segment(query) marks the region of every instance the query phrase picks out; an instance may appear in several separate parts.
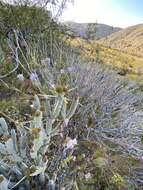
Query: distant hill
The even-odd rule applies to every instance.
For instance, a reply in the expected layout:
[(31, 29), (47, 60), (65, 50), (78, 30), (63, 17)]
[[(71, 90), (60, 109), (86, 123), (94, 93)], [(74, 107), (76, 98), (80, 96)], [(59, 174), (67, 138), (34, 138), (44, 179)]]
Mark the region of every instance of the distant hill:
[(71, 45), (75, 48), (75, 52), (76, 50), (80, 56), (81, 54), (81, 58), (89, 61), (93, 61), (105, 64), (106, 65), (110, 65), (111, 67), (116, 69), (120, 71), (119, 72), (118, 74), (125, 75), (127, 74), (134, 78), (137, 75), (141, 76), (143, 73), (143, 57), (141, 57), (129, 54), (130, 53), (123, 52), (117, 49), (115, 49), (109, 48), (101, 44), (99, 44), (97, 40), (94, 40), (89, 42), (79, 37), (76, 38), (72, 38), (68, 40)]
[[(68, 22), (63, 23), (70, 29), (72, 30), (75, 36), (86, 38), (87, 37), (86, 34), (88, 23), (82, 23)], [(96, 26), (96, 38), (99, 39), (110, 35), (115, 32), (119, 32), (117, 31), (121, 30), (121, 28), (109, 26), (110, 25), (100, 24), (97, 23)]]
[(129, 53), (133, 55), (135, 55), (143, 57), (143, 24), (137, 24), (139, 25), (132, 26), (125, 29), (124, 29), (112, 34), (106, 38), (99, 40), (99, 42), (108, 47), (114, 48), (119, 50), (122, 51)]

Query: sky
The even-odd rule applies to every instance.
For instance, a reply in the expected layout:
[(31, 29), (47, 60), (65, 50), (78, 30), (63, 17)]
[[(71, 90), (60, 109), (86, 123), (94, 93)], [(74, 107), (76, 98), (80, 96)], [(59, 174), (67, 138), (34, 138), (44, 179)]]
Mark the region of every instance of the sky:
[(107, 24), (110, 25), (124, 28), (129, 26), (138, 24), (143, 23), (143, 0), (73, 0), (75, 1), (73, 5), (68, 3), (67, 7), (64, 11), (60, 19), (62, 21), (70, 21), (82, 23), (90, 23), (94, 22)]

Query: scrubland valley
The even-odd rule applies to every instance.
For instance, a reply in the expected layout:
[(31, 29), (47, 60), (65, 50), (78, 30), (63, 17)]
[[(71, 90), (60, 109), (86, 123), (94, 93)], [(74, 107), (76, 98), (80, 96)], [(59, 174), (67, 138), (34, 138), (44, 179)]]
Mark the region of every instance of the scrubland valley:
[(143, 25), (141, 24), (123, 29), (101, 24), (60, 23), (45, 7), (49, 4), (59, 10), (58, 13), (62, 10), (66, 2), (51, 1), (28, 1), (16, 1), (12, 4), (3, 0), (0, 4), (0, 190), (143, 190), (143, 184), (143, 68)]

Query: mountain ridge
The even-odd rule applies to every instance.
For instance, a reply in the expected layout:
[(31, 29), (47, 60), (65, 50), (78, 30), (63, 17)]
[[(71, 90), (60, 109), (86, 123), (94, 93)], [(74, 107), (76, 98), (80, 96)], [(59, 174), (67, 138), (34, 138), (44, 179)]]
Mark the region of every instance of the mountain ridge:
[(118, 27), (115, 27), (108, 25), (100, 23), (85, 23), (69, 22), (64, 22), (64, 26), (65, 24), (72, 32), (73, 30), (74, 35), (79, 37), (86, 38), (87, 38), (86, 32), (87, 30), (88, 24), (96, 24), (96, 33), (95, 35), (96, 39), (100, 39), (104, 37), (106, 37), (110, 35), (115, 32), (117, 32), (122, 29)]

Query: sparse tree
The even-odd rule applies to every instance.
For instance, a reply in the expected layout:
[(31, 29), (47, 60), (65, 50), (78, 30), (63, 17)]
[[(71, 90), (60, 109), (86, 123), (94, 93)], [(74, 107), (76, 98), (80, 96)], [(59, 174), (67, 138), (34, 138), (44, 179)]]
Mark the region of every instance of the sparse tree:
[(86, 34), (87, 38), (87, 39), (94, 40), (96, 37), (96, 23), (89, 23), (87, 26)]

